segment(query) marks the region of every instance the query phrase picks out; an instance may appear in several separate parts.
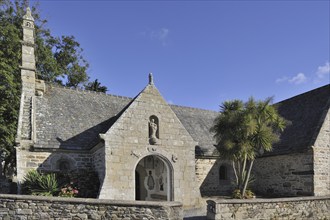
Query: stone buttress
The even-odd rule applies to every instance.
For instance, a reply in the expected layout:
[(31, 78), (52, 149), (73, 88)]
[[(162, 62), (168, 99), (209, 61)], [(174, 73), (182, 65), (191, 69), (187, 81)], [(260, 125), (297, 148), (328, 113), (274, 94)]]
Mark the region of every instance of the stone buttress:
[(36, 79), (36, 70), (35, 47), (35, 31), (34, 18), (32, 17), (30, 8), (27, 8), (26, 13), (23, 17), (22, 27), (23, 31), (22, 50), (22, 65), (20, 66), (21, 70), (21, 78), (22, 84), (19, 117), (16, 140), (17, 162), (17, 175), (18, 181), (21, 181), (25, 173), (23, 170), (26, 168), (25, 160), (21, 156), (21, 152), (27, 150), (34, 144), (35, 140), (35, 125), (34, 114), (35, 116), (34, 100), (35, 94), (38, 93), (39, 95), (43, 93), (45, 89), (45, 85), (43, 81)]

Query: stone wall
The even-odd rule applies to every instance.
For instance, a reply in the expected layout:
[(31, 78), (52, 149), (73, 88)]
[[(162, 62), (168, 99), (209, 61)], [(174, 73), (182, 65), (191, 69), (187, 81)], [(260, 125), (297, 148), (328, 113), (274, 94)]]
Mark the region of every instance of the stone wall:
[(81, 220), (86, 219), (137, 219), (168, 219), (170, 220), (183, 219), (182, 204), (177, 202), (157, 202), (125, 201), (100, 200), (92, 199), (66, 199), (54, 197), (19, 196), (17, 195), (0, 195), (0, 219), (77, 219)]
[(105, 150), (104, 143), (102, 143), (95, 147), (95, 148), (93, 151), (93, 169), (97, 172), (100, 182), (103, 182), (105, 174)]
[(207, 215), (207, 219), (227, 220), (254, 219), (329, 219), (330, 213), (330, 197), (302, 197), (300, 198), (269, 199), (238, 200), (234, 199), (230, 200), (208, 200)]
[[(103, 137), (105, 141), (105, 178), (100, 191), (100, 198), (104, 198), (134, 200), (137, 192), (136, 181), (136, 168), (140, 161), (151, 155), (158, 158), (164, 162), (168, 176), (167, 181), (168, 186), (167, 199), (171, 201), (178, 201), (183, 203), (184, 209), (194, 209), (198, 204), (198, 195), (195, 176), (195, 149), (196, 143), (181, 123), (154, 85), (149, 84), (119, 116), (116, 121)], [(150, 132), (149, 123), (151, 117), (158, 117), (157, 143), (150, 143)], [(145, 184), (141, 186), (148, 190)]]
[(89, 153), (67, 152), (39, 152), (28, 150), (21, 147), (16, 149), (17, 153), (17, 177), (18, 181), (22, 181), (24, 177), (29, 170), (33, 169), (44, 172), (48, 172), (53, 171), (53, 172), (60, 171), (59, 167), (61, 162), (66, 161), (68, 166), (68, 170), (83, 169), (87, 170), (92, 168), (92, 157)]
[[(20, 184), (23, 182), (25, 176), (29, 170), (37, 170), (43, 173), (57, 173), (59, 179), (59, 183), (68, 183), (72, 181), (77, 185), (80, 192), (78, 196), (86, 198), (95, 198), (98, 196), (99, 188), (100, 184), (99, 177), (93, 168), (92, 163), (93, 162), (91, 154), (87, 153), (63, 152), (39, 152), (31, 151), (26, 149), (18, 148), (17, 151), (17, 178)], [(61, 170), (60, 167), (62, 162), (66, 163), (65, 170)]]
[(259, 195), (265, 195), (275, 197), (287, 196), (292, 196), (313, 195), (313, 155), (310, 151), (310, 153), (302, 153), (298, 154), (282, 155), (259, 158), (256, 160), (252, 171), (256, 179), (253, 185), (254, 191)]
[(325, 114), (325, 119), (321, 127), (316, 140), (313, 147), (314, 159), (314, 194), (317, 196), (330, 195), (330, 110), (328, 110), (326, 116)]
[[(227, 195), (231, 193), (233, 189), (232, 181), (234, 180), (234, 176), (232, 167), (229, 161), (220, 160), (219, 158), (197, 158), (196, 161), (196, 177), (201, 196), (216, 196)], [(220, 180), (219, 174), (220, 166), (225, 166), (227, 171), (227, 178)]]

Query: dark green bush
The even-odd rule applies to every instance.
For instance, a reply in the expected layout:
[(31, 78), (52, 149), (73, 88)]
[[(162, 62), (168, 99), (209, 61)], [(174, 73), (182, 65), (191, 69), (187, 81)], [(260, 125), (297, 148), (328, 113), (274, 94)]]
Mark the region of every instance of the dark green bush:
[(59, 190), (58, 184), (55, 173), (47, 174), (42, 174), (35, 170), (32, 170), (28, 172), (24, 178), (24, 181), (22, 185), (22, 189), (24, 194), (34, 195), (49, 196), (55, 196), (58, 194)]

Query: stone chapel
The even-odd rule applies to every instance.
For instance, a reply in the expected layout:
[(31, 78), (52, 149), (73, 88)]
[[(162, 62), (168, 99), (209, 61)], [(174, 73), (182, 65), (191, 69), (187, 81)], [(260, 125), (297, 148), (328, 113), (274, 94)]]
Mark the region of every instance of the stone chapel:
[[(54, 86), (36, 78), (34, 32), (34, 21), (29, 7), (23, 19), (22, 63), (21, 68), (22, 89), (17, 136), (17, 178), (20, 183), (29, 170), (34, 169), (44, 172), (70, 172), (82, 170), (87, 173), (94, 173), (94, 178), (90, 177), (86, 182), (98, 182), (95, 197), (102, 199), (163, 201), (178, 201), (182, 203), (185, 210), (201, 208), (205, 207), (205, 197), (226, 195), (232, 191), (231, 183), (234, 177), (230, 162), (220, 159), (214, 144), (213, 136), (209, 131), (217, 112), (168, 104), (157, 89), (151, 74), (143, 90), (133, 98), (71, 89)], [(281, 136), (281, 141), (274, 146), (274, 150), (257, 159), (253, 174), (257, 177), (254, 186), (256, 193), (267, 195), (288, 196), (311, 195), (330, 195), (330, 84), (275, 104), (281, 115), (292, 123)]]

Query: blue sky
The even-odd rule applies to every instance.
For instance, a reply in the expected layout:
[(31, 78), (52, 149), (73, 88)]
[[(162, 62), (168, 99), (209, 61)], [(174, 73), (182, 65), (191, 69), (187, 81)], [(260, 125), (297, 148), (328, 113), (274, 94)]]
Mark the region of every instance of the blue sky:
[(329, 1), (176, 1), (104, 1), (40, 1), (41, 15), (49, 21), (48, 25), (54, 36), (67, 35), (74, 35), (84, 50), (84, 55), (90, 64), (89, 74), (92, 80), (97, 78), (103, 84), (107, 86), (111, 94), (133, 97), (139, 93), (148, 82), (148, 73), (152, 71), (156, 86), (167, 101), (174, 104), (213, 110), (218, 110), (221, 103), (226, 100), (238, 99), (247, 100), (251, 95), (260, 100), (273, 95), (275, 103), (329, 83), (329, 25)]

